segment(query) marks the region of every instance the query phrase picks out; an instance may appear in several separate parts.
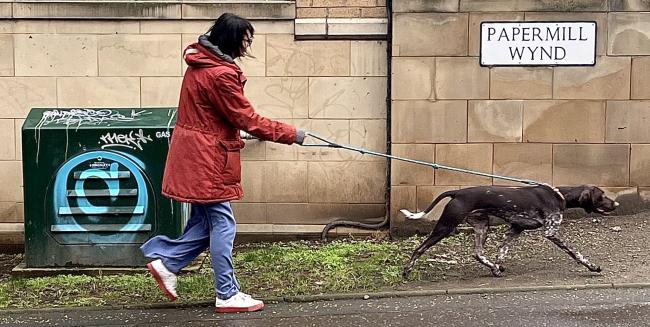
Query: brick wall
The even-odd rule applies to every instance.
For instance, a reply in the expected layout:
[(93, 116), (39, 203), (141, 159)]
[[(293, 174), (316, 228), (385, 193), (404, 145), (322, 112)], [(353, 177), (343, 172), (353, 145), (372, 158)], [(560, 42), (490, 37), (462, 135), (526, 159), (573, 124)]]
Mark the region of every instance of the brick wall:
[(387, 18), (386, 0), (296, 0), (296, 14), (297, 18), (323, 18), (327, 17), (332, 18)]
[[(622, 203), (621, 212), (636, 211), (650, 188), (650, 146), (650, 133), (644, 122), (650, 120), (650, 42), (649, 12), (649, 4), (636, 1), (614, 1), (460, 0), (396, 0), (393, 6), (392, 149), (395, 154), (448, 165), (562, 185), (595, 184), (603, 187)], [(481, 67), (479, 63), (479, 22), (496, 20), (528, 21), (591, 20), (598, 22), (597, 63), (595, 67)], [(403, 220), (396, 211), (401, 208), (424, 209), (435, 196), (446, 190), (476, 185), (515, 185), (499, 180), (395, 163), (392, 172), (392, 225), (398, 229)]]

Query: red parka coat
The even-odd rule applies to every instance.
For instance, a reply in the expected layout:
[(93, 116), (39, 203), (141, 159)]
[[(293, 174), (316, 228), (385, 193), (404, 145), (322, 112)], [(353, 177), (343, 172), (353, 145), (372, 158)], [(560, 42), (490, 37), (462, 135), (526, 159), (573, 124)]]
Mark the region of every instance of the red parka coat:
[(185, 73), (181, 89), (177, 120), (171, 140), (164, 173), (162, 191), (163, 195), (181, 202), (200, 203), (210, 203), (241, 199), (243, 195), (241, 179), (240, 150), (244, 147), (244, 143), (240, 137), (239, 130), (243, 130), (261, 139), (288, 144), (296, 142), (297, 132), (293, 126), (265, 118), (257, 114), (245, 96), (243, 90), (246, 79), (239, 67), (228, 57), (208, 46), (197, 43), (188, 47), (185, 51), (185, 60), (189, 67)]

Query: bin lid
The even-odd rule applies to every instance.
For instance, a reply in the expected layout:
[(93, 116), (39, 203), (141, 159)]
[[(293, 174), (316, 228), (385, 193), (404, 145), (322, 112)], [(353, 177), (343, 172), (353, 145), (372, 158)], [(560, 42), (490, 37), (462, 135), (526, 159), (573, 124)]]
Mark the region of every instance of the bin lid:
[(32, 108), (23, 125), (23, 129), (64, 129), (68, 128), (83, 129), (103, 129), (108, 127), (115, 128), (123, 127), (128, 128), (174, 128), (176, 121), (176, 116), (177, 108), (173, 107), (166, 107), (162, 108)]

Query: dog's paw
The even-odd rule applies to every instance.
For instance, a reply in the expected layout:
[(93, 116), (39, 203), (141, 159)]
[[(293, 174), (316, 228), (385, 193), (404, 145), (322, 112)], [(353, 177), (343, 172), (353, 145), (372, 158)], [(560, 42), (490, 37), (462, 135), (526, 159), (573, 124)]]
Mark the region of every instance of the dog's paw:
[(497, 265), (499, 271), (503, 273), (504, 271), (505, 273), (506, 269), (505, 267), (501, 265)]
[(405, 215), (408, 219), (418, 219), (422, 218), (425, 214), (424, 212), (412, 213), (409, 211), (405, 209), (401, 209), (400, 212)]
[(505, 270), (506, 269), (500, 266), (496, 266), (495, 268), (491, 269), (491, 272), (494, 277), (501, 277), (504, 275), (503, 273)]
[(602, 270), (600, 266), (595, 265), (591, 265), (587, 268), (591, 271), (594, 272), (601, 272)]

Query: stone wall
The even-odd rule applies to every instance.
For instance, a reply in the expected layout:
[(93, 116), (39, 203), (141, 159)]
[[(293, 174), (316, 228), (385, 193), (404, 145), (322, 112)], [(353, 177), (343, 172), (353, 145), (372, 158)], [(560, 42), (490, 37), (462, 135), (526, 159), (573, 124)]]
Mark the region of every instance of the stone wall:
[[(600, 185), (623, 204), (621, 213), (636, 211), (650, 191), (650, 134), (644, 126), (650, 115), (650, 13), (648, 1), (622, 0), (393, 0), (391, 141), (393, 154), (487, 172), (532, 179), (559, 185), (590, 183)], [(0, 2), (0, 133), (5, 141), (0, 146), (0, 232), (21, 230), (23, 219), (20, 126), (30, 107), (144, 107), (176, 105), (183, 71), (182, 49), (208, 28), (211, 18), (221, 11), (232, 11), (253, 19), (257, 32), (252, 53), (257, 57), (241, 63), (250, 80), (246, 92), (261, 113), (319, 133), (328, 138), (380, 151), (386, 151), (386, 41), (350, 40), (356, 38), (385, 38), (386, 18), (348, 18), (328, 16), (295, 18), (296, 8), (360, 8), (383, 7), (382, 1), (296, 1), (252, 3), (139, 2), (123, 7), (118, 2), (92, 7), (94, 2)], [(320, 150), (249, 141), (243, 155), (246, 198), (235, 205), (242, 233), (293, 233), (316, 232), (333, 217), (363, 218), (384, 216), (385, 161), (345, 151)], [(591, 67), (488, 68), (479, 66), (479, 24), (488, 20), (594, 20), (598, 22), (597, 66)], [(460, 187), (512, 183), (393, 162), (390, 181), (392, 226), (406, 232), (398, 208), (423, 209), (439, 192)], [(329, 40), (295, 41), (296, 37), (337, 39)]]
[(297, 18), (323, 18), (327, 17), (336, 18), (387, 18), (386, 0), (297, 0), (296, 5), (297, 9), (296, 14)]
[[(37, 16), (41, 19), (11, 17), (12, 9), (0, 21), (0, 135), (0, 184), (0, 243), (10, 241), (23, 242), (15, 233), (22, 230), (23, 214), (20, 128), (31, 107), (143, 107), (176, 106), (185, 65), (182, 59), (182, 50), (208, 29), (212, 18), (221, 12), (207, 4), (159, 3), (157, 11), (141, 10), (143, 5), (156, 6), (153, 2), (133, 4), (129, 10), (119, 7), (99, 7), (98, 3), (70, 7), (70, 3), (49, 3), (46, 9), (36, 6), (22, 14)], [(354, 144), (382, 151), (386, 151), (386, 42), (353, 40), (319, 41), (294, 41), (294, 2), (270, 4), (261, 2), (262, 9), (250, 4), (238, 6), (234, 2), (226, 9), (253, 19), (256, 32), (252, 53), (256, 58), (244, 60), (240, 65), (249, 78), (245, 91), (261, 114), (311, 130), (338, 142)], [(385, 214), (386, 166), (384, 161), (347, 152), (279, 145), (248, 140), (243, 154), (243, 181), (246, 197), (234, 206), (240, 225), (238, 231), (248, 233), (292, 233), (319, 232), (332, 217), (359, 219), (381, 216)], [(72, 20), (67, 17), (82, 14), (95, 19)], [(13, 14), (19, 13), (22, 4), (13, 3)], [(121, 14), (127, 19), (114, 19)]]
[[(650, 134), (647, 123), (650, 117), (650, 12), (650, 5), (647, 1), (455, 0), (395, 0), (393, 4), (392, 111), (392, 150), (394, 154), (492, 173), (536, 180), (556, 185), (595, 184), (603, 187), (622, 204), (621, 213), (636, 211), (650, 189)], [(593, 67), (480, 67), (479, 62), (479, 28), (481, 21), (522, 21), (593, 20), (598, 23), (597, 64)], [(392, 167), (391, 196), (392, 226), (398, 230), (405, 220), (396, 213), (399, 208), (425, 209), (434, 197), (446, 190), (476, 185), (514, 185), (500, 180), (396, 163)]]
[(387, 33), (387, 8), (385, 0), (296, 0), (295, 36), (301, 39), (346, 39), (351, 38), (376, 39), (385, 40)]

